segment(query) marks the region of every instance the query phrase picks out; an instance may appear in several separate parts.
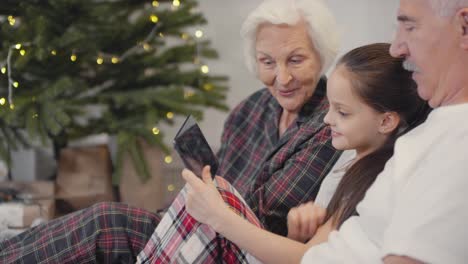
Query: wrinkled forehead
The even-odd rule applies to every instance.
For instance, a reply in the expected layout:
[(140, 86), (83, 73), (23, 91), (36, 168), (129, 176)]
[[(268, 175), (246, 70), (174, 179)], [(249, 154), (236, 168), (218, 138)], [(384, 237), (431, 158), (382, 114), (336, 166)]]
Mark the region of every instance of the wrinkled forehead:
[(397, 19), (402, 22), (404, 22), (408, 20), (416, 20), (424, 16), (433, 15), (434, 15), (434, 13), (429, 0), (400, 0), (400, 2), (397, 14)]

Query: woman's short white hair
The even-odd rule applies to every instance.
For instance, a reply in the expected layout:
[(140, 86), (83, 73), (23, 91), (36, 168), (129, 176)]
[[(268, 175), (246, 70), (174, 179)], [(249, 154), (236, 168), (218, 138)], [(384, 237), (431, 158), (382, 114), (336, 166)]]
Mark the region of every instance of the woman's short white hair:
[(241, 29), (241, 36), (243, 40), (245, 58), (248, 69), (255, 74), (257, 73), (256, 47), (256, 36), (258, 28), (263, 23), (279, 24), (296, 25), (302, 18), (306, 21), (308, 28), (309, 36), (314, 46), (320, 57), (322, 66), (321, 75), (327, 71), (334, 61), (338, 52), (339, 46), (339, 40), (338, 31), (334, 17), (326, 5), (322, 0), (265, 0), (253, 11), (252, 11), (244, 22)]

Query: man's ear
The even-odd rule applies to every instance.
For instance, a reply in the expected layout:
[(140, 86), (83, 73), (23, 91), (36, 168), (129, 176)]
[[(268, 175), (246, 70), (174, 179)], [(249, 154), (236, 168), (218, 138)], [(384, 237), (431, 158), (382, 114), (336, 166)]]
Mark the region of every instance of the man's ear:
[(464, 50), (468, 50), (468, 7), (459, 10), (456, 15), (457, 23), (458, 26), (460, 30), (461, 36), (461, 41), (460, 45)]
[(381, 122), (379, 129), (380, 134), (391, 134), (398, 126), (400, 122), (400, 116), (395, 112), (385, 112), (382, 117)]

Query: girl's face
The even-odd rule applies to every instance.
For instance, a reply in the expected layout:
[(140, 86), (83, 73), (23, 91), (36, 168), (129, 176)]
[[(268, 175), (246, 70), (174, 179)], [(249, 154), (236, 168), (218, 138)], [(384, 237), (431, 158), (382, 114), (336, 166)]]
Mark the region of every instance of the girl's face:
[(331, 75), (327, 84), (327, 95), (330, 105), (329, 110), (323, 121), (330, 126), (332, 133), (332, 143), (335, 148), (341, 150), (355, 149), (359, 157), (367, 154), (382, 146), (389, 134), (381, 133), (385, 117), (385, 113), (378, 112), (366, 104), (353, 90), (352, 83), (348, 80), (352, 77), (344, 66), (338, 66)]

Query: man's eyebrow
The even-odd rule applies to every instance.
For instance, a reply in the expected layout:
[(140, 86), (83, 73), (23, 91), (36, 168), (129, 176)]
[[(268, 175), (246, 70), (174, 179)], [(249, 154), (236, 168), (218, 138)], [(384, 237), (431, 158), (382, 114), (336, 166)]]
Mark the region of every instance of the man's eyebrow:
[(415, 19), (410, 17), (406, 15), (398, 15), (397, 18), (398, 21), (401, 22), (415, 22)]

